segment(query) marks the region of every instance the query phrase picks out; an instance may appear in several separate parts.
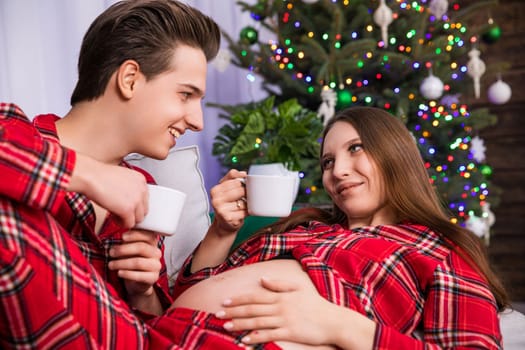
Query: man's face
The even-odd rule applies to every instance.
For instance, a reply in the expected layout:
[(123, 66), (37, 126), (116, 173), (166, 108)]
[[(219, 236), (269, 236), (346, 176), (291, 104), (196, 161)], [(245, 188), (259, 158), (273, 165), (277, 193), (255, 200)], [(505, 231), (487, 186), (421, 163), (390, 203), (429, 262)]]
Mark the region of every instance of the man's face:
[(126, 115), (126, 126), (129, 130), (128, 134), (132, 137), (129, 141), (133, 151), (157, 159), (164, 159), (168, 154), (169, 149), (175, 146), (177, 138), (187, 130), (200, 131), (203, 127), (202, 100), (204, 96), (206, 85), (207, 62), (204, 53), (199, 49), (187, 46), (179, 46), (174, 51), (171, 64), (171, 69), (147, 81), (142, 73), (137, 84)]

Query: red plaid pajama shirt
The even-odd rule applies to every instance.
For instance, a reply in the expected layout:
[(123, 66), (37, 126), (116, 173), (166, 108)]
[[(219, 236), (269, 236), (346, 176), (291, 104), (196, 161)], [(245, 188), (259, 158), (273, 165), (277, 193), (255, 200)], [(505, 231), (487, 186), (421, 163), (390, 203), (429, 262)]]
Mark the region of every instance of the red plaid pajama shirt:
[(299, 227), (282, 234), (265, 234), (251, 238), (235, 249), (225, 262), (214, 268), (207, 268), (192, 274), (188, 273), (192, 256), (187, 259), (175, 284), (175, 296), (179, 294), (192, 285), (204, 279), (235, 267), (277, 258), (282, 254), (291, 255), (300, 262), (322, 296), (333, 303), (347, 307), (364, 315), (378, 323), (374, 341), (374, 349), (473, 349), (501, 349), (501, 337), (495, 300), (484, 279), (460, 256), (446, 247), (440, 237), (426, 227), (410, 224), (390, 226), (365, 227), (348, 231), (337, 225), (331, 226), (312, 221), (309, 227)]
[[(75, 163), (75, 153), (59, 144), (55, 127), (56, 115), (40, 115), (31, 123), (16, 105), (0, 103), (0, 348), (9, 349), (239, 349), (235, 343), (243, 334), (229, 334), (222, 327), (224, 322), (206, 313), (184, 309), (171, 309), (159, 318), (133, 310), (124, 301), (125, 292), (121, 281), (116, 274), (108, 269), (109, 249), (120, 242), (123, 231), (109, 215), (99, 235), (94, 234), (95, 212), (86, 197), (78, 193), (66, 192)], [(167, 279), (164, 267), (155, 289), (166, 309), (172, 302), (167, 293)], [(147, 180), (153, 180), (145, 173)]]

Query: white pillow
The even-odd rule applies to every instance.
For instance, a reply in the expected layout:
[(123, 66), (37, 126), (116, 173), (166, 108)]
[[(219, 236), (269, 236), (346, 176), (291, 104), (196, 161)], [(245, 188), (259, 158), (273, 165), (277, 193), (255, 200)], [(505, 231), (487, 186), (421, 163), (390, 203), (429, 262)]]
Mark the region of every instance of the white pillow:
[(499, 314), (500, 320), (500, 326), (502, 334), (503, 340), (503, 348), (506, 350), (521, 350), (525, 349), (525, 315), (519, 311), (513, 310), (505, 310)]
[(165, 160), (156, 160), (137, 154), (131, 154), (126, 157), (126, 161), (145, 170), (151, 174), (159, 185), (174, 188), (187, 194), (185, 205), (175, 234), (165, 238), (165, 259), (168, 275), (171, 283), (175, 277), (186, 257), (193, 251), (204, 236), (211, 222), (209, 214), (209, 207), (208, 196), (203, 181), (203, 177), (199, 167), (199, 154), (198, 147), (196, 145), (171, 149), (168, 156)]

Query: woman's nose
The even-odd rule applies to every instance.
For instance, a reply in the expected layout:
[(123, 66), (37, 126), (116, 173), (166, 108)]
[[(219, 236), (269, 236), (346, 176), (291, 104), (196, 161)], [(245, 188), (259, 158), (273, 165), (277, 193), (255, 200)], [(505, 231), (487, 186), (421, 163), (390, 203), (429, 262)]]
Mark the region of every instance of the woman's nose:
[(351, 172), (351, 163), (347, 161), (343, 160), (336, 160), (338, 161), (334, 161), (333, 171), (333, 175), (336, 177), (342, 178), (348, 176)]

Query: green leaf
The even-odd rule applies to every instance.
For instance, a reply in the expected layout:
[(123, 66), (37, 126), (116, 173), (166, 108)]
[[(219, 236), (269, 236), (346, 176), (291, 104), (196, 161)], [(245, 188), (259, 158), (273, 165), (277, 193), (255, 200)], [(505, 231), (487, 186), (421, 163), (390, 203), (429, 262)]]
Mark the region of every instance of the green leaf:
[(264, 132), (265, 128), (265, 126), (264, 117), (260, 111), (254, 111), (250, 113), (249, 112), (247, 120), (248, 119), (246, 126), (243, 130), (243, 133), (250, 134), (260, 134)]
[(254, 148), (253, 145), (254, 145), (256, 140), (256, 136), (252, 134), (242, 134), (237, 139), (229, 153), (230, 156), (239, 155), (241, 155), (252, 152)]

